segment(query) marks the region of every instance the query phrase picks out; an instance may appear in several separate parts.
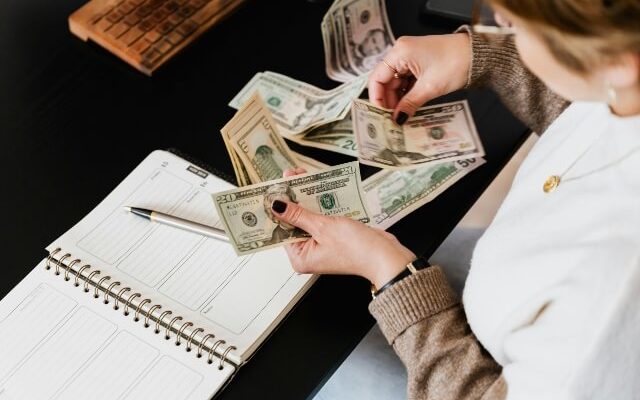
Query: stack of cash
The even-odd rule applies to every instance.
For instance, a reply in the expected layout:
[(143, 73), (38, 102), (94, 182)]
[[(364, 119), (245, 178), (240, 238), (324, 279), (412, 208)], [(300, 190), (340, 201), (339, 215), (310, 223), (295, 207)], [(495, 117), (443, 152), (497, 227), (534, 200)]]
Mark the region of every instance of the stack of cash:
[(228, 105), (238, 110), (257, 92), (264, 100), (278, 126), (280, 133), (288, 137), (304, 133), (316, 127), (343, 120), (350, 111), (351, 102), (361, 94), (367, 83), (367, 76), (363, 76), (330, 90), (324, 90), (311, 85), (274, 72), (267, 71), (255, 75), (231, 101)]
[(236, 114), (221, 130), (222, 136), (233, 166), (239, 186), (244, 186), (255, 183), (281, 178), (284, 170), (294, 168), (299, 165), (291, 151), (282, 138), (275, 123), (272, 119), (271, 114), (259, 95), (256, 93), (247, 100)]
[(320, 214), (347, 217), (365, 223), (370, 220), (363, 196), (358, 162), (351, 162), (326, 169), (320, 172), (310, 173), (276, 180), (214, 194), (213, 199), (219, 215), (230, 242), (238, 255), (242, 255), (297, 241), (306, 240), (309, 236), (305, 231), (278, 220), (272, 213), (271, 206), (274, 200), (278, 200), (296, 203), (307, 209)]
[(321, 24), (324, 46), (326, 70), (328, 76), (336, 81), (347, 82), (373, 69), (395, 42), (388, 19), (384, 0), (336, 0), (325, 16)]
[(381, 108), (362, 100), (354, 100), (352, 108), (353, 125), (358, 151), (358, 158), (361, 163), (387, 169), (412, 169), (427, 164), (432, 165), (445, 162), (482, 157), (485, 153), (466, 100), (430, 106), (422, 107), (400, 127), (392, 120), (393, 110)]

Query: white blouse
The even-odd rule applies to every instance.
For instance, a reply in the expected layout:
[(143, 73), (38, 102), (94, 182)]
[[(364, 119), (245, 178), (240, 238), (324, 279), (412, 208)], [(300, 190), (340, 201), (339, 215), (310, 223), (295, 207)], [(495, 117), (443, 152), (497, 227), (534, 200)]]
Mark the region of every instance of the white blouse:
[[(511, 189), (494, 220), (476, 246), (463, 297), (469, 323), (477, 338), (503, 367), (510, 399), (640, 399), (640, 116), (623, 118), (613, 115), (606, 104), (581, 102), (570, 105), (540, 138), (518, 171)], [(550, 175), (562, 175), (561, 184), (551, 193), (543, 193), (543, 184)]]

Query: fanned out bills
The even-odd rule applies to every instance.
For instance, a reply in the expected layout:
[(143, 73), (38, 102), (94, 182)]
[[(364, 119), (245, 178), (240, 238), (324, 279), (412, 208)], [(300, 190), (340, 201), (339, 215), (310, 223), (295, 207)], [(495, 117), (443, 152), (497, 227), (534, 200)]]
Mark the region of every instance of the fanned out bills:
[(236, 114), (221, 130), (222, 137), (231, 159), (239, 186), (244, 186), (255, 183), (281, 178), (284, 170), (294, 168), (298, 165), (291, 151), (280, 135), (268, 109), (258, 94), (256, 93), (245, 102), (242, 107)]
[(311, 147), (327, 150), (350, 156), (357, 157), (357, 145), (353, 130), (353, 125), (350, 112), (344, 119), (321, 126), (315, 128), (306, 132), (302, 135), (298, 135), (286, 138), (301, 145)]
[(328, 168), (325, 170), (271, 181), (214, 194), (213, 199), (221, 221), (232, 245), (239, 256), (281, 245), (307, 239), (309, 235), (300, 229), (279, 221), (272, 215), (271, 206), (274, 200), (281, 200), (297, 203), (308, 210), (325, 215), (342, 216), (366, 223), (370, 221), (362, 191), (359, 167), (357, 161)]
[(430, 106), (422, 107), (401, 127), (392, 120), (393, 110), (381, 108), (362, 100), (354, 100), (352, 110), (353, 125), (358, 151), (358, 158), (361, 163), (387, 169), (412, 169), (427, 164), (434, 164), (457, 160), (482, 157), (485, 153), (466, 100)]
[(367, 83), (367, 76), (363, 76), (330, 90), (324, 90), (311, 85), (274, 72), (266, 71), (255, 75), (231, 101), (228, 105), (239, 110), (257, 91), (264, 100), (278, 126), (280, 133), (288, 137), (305, 132), (315, 127), (344, 119), (350, 111), (351, 102), (361, 94)]
[(395, 41), (388, 19), (384, 0), (336, 0), (324, 17), (321, 26), (325, 55), (326, 72), (331, 79), (342, 82), (347, 82), (372, 70), (377, 63), (381, 61), (385, 54), (393, 45)]
[(481, 158), (472, 158), (433, 165), (426, 165), (410, 170), (382, 170), (363, 181), (363, 188), (371, 220), (371, 225), (385, 230), (412, 212), (434, 199), (470, 172), (484, 164), (485, 160)]

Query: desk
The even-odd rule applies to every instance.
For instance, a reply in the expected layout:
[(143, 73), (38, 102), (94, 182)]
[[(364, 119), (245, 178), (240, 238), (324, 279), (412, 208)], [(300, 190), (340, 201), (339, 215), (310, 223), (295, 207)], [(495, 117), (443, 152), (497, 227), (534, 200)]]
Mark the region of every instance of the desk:
[[(327, 89), (337, 85), (325, 76), (320, 22), (330, 3), (312, 3), (302, 0), (278, 1), (249, 1), (234, 16), (206, 34), (150, 79), (95, 45), (83, 43), (68, 33), (67, 16), (85, 0), (3, 0), (0, 4), (0, 45), (3, 60), (0, 64), (0, 125), (3, 154), (0, 172), (4, 190), (0, 203), (3, 216), (2, 245), (3, 272), (0, 282), (1, 298), (45, 256), (43, 248), (84, 216), (152, 150), (174, 147), (231, 174), (232, 168), (218, 132), (235, 111), (225, 105), (257, 71), (273, 70)], [(352, 277), (323, 277), (219, 397), (225, 399), (271, 398), (302, 399), (312, 395), (347, 356), (374, 323), (366, 308), (370, 300), (367, 281)], [(525, 139), (528, 131), (500, 105), (493, 94), (486, 92), (472, 92), (468, 94), (474, 116), (486, 148), (488, 163), (433, 201), (390, 229), (416, 253), (432, 254)], [(448, 32), (455, 27), (435, 20), (423, 21), (418, 13), (425, 0), (388, 1), (391, 24), (396, 35)], [(349, 161), (348, 157), (313, 149), (291, 146), (296, 150), (330, 164)], [(369, 175), (374, 169), (365, 168), (362, 175)]]

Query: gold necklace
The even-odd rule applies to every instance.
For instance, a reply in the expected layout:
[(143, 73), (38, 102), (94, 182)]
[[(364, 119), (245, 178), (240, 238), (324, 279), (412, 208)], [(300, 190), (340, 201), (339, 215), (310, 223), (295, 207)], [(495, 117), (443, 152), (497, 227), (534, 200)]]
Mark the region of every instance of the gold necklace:
[(556, 190), (562, 181), (565, 176), (575, 165), (579, 161), (589, 152), (596, 142), (598, 142), (603, 133), (600, 133), (594, 140), (591, 144), (587, 146), (585, 150), (559, 175), (550, 175), (545, 181), (543, 185), (543, 189), (544, 193), (551, 193)]
[(554, 191), (559, 185), (561, 181), (561, 176), (557, 175), (552, 175), (547, 178), (543, 185), (543, 191), (546, 193), (550, 193)]

